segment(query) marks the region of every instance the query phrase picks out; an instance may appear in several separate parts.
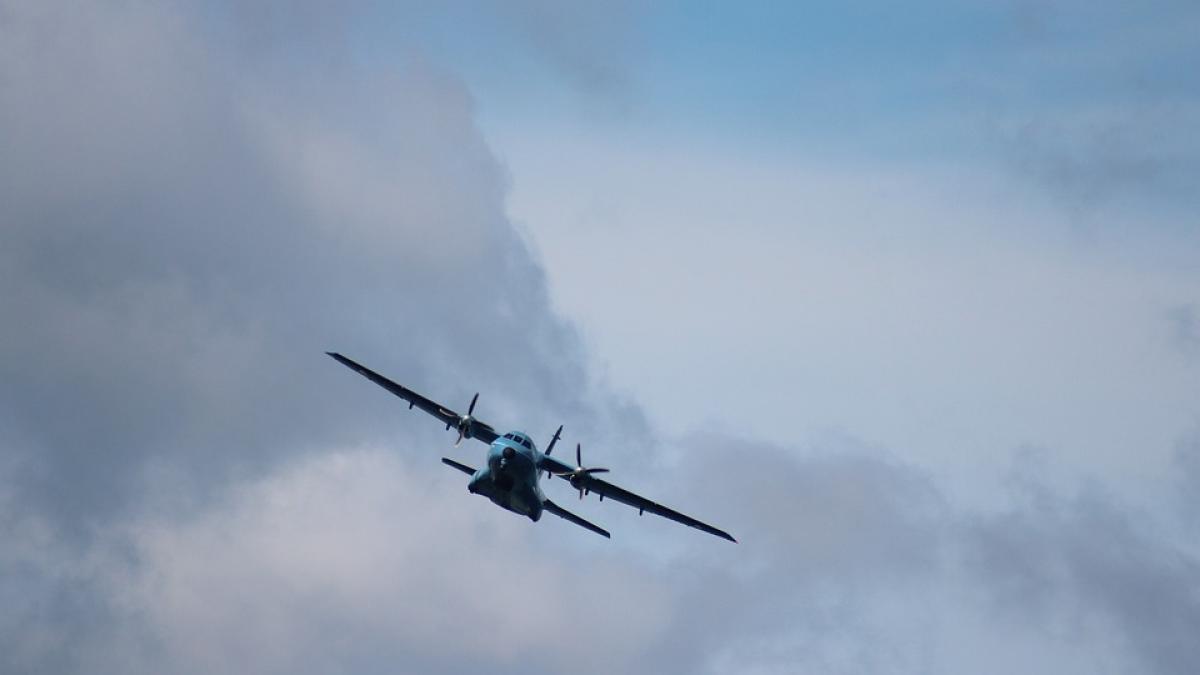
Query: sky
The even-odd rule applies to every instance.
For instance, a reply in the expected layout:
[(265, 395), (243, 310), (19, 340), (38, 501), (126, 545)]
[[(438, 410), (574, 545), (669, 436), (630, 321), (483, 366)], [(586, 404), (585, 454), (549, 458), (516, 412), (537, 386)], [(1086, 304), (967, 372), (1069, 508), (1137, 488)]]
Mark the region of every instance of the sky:
[[(1188, 673), (1200, 659), (1200, 327), (1200, 47), (1200, 10), (1191, 2), (785, 3), (281, 3), (0, 0), (0, 662), (3, 673), (590, 673)], [(738, 545), (548, 485), (547, 495), (614, 533), (608, 541), (558, 519), (533, 524), (471, 495), (438, 456), (478, 465), (483, 452), (323, 356), (335, 349), (450, 407), (463, 408), (480, 391), (477, 417), (545, 444), (557, 425), (619, 484), (733, 533)]]

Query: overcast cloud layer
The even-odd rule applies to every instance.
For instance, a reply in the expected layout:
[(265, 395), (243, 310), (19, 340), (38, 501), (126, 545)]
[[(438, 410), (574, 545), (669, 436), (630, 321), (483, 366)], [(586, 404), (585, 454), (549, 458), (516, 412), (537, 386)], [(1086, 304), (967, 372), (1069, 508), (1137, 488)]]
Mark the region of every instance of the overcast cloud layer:
[[(396, 61), (364, 57), (352, 39), (363, 23), (336, 11), (271, 5), (192, 8), (140, 3), (0, 2), (0, 588), (0, 671), (18, 673), (767, 672), (1191, 672), (1200, 660), (1200, 558), (1192, 541), (1200, 528), (1200, 443), (1195, 429), (1160, 429), (1170, 476), (1152, 503), (1133, 503), (1106, 475), (1056, 461), (1053, 449), (1008, 447), (1000, 471), (974, 476), (998, 496), (968, 506), (931, 456), (881, 446), (879, 427), (859, 432), (852, 422), (833, 432), (787, 427), (805, 406), (778, 397), (746, 405), (746, 434), (691, 430), (663, 441), (638, 405), (608, 389), (577, 330), (550, 305), (556, 290), (505, 211), (510, 178), (485, 139), (464, 77), (415, 37)], [(499, 426), (518, 425), (543, 441), (559, 422), (621, 483), (732, 531), (737, 546), (616, 506), (585, 501), (578, 510), (615, 531), (611, 543), (560, 521), (527, 522), (466, 494), (461, 477), (437, 463), (438, 452), (477, 464), (480, 446), (451, 451), (449, 434), (324, 357), (327, 348), (342, 351), (453, 407), (483, 391), (477, 415)], [(628, 38), (629, 11), (572, 13), (536, 1), (480, 15), (590, 97), (629, 86), (622, 59), (605, 59), (605, 45)], [(1173, 267), (1153, 315), (1174, 358), (1195, 360), (1197, 297), (1179, 291), (1190, 278)], [(937, 224), (916, 243), (857, 248), (861, 274), (938, 238)], [(684, 402), (719, 401), (727, 372), (714, 361), (709, 382), (676, 393)], [(729, 336), (696, 330), (678, 352), (707, 359)], [(642, 274), (604, 278), (602, 264), (593, 281), (598, 307)], [(794, 241), (765, 229), (726, 241), (728, 249)], [(1068, 181), (1062, 200), (1072, 210), (1106, 187)], [(1105, 276), (1088, 265), (1080, 283), (1140, 278), (1139, 266)], [(830, 384), (795, 395), (844, 401), (829, 373)], [(856, 242), (869, 237), (851, 209), (839, 213)], [(1189, 384), (1171, 378), (1164, 400), (1175, 407)], [(812, 258), (851, 249), (831, 238)], [(1004, 260), (1032, 260), (1015, 244), (999, 253)], [(559, 233), (543, 250), (559, 253), (571, 238)], [(1162, 367), (1136, 380), (1148, 392)], [(875, 323), (853, 337), (870, 345)], [(757, 324), (732, 318), (744, 336)], [(780, 348), (763, 332), (759, 349)], [(474, 12), (448, 9), (449, 22)]]

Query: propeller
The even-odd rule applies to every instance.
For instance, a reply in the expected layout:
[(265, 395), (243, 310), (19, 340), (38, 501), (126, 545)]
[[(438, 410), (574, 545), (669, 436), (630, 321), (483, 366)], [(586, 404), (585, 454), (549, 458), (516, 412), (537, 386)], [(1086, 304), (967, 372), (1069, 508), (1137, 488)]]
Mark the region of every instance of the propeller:
[(475, 421), (472, 415), (479, 396), (478, 391), (473, 397), (469, 406), (467, 415), (460, 415), (457, 425), (458, 431), (458, 438), (453, 446), (458, 447), (464, 439), (472, 437), (472, 428)]
[(591, 474), (609, 472), (608, 468), (585, 468), (582, 466), (581, 453), (581, 444), (577, 443), (576, 458), (576, 469), (566, 472), (559, 472), (555, 474), (561, 477), (567, 478), (571, 483), (575, 487), (579, 490), (579, 496), (582, 500), (586, 489), (581, 480), (584, 477)]
[[(562, 430), (563, 430), (563, 425), (561, 425), (555, 433), (546, 450), (544, 455), (548, 456), (550, 455), (557, 441), (560, 439)], [(552, 477), (553, 473), (548, 470), (548, 478)]]

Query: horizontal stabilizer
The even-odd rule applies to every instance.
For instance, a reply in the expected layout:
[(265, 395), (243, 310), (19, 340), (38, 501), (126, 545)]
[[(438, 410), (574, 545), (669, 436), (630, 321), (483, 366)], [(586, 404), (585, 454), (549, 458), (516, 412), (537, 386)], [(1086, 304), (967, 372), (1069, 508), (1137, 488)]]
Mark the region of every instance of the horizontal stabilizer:
[(447, 458), (444, 457), (440, 460), (446, 465), (473, 476), (476, 472), (476, 470), (470, 467)]
[(609, 532), (582, 518), (560, 507), (548, 499), (543, 500), (543, 506), (546, 511), (580, 526), (590, 530), (607, 538), (611, 538)]

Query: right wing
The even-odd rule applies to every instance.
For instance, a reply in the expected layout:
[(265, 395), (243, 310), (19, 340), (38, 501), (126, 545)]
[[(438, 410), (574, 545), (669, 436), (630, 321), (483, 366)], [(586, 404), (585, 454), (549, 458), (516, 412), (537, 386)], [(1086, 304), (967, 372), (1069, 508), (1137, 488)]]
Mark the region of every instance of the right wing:
[[(457, 427), (463, 416), (377, 373), (338, 353), (326, 352), (329, 356), (409, 403), (409, 409), (416, 407), (435, 417), (447, 425), (447, 429)], [(491, 426), (472, 418), (470, 436), (489, 444), (499, 436)]]
[(607, 538), (611, 537), (609, 532), (570, 512), (563, 509), (548, 499), (543, 499), (543, 506), (546, 511), (603, 536)]
[(726, 532), (658, 503), (638, 495), (606, 481), (589, 475), (584, 477), (583, 484), (586, 490), (596, 493), (602, 496), (638, 509), (639, 513), (646, 511), (727, 540), (736, 543), (736, 539)]
[(576, 468), (559, 459), (543, 454), (539, 459), (539, 470), (548, 472), (572, 483), (574, 487), (581, 488), (607, 498), (627, 505), (639, 510), (639, 514), (649, 512), (727, 540), (736, 543), (736, 539), (726, 532), (613, 484), (592, 475), (586, 474), (578, 478), (578, 483), (573, 482), (569, 474)]

